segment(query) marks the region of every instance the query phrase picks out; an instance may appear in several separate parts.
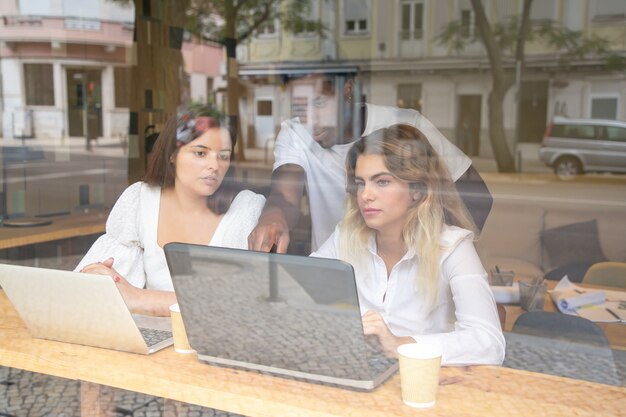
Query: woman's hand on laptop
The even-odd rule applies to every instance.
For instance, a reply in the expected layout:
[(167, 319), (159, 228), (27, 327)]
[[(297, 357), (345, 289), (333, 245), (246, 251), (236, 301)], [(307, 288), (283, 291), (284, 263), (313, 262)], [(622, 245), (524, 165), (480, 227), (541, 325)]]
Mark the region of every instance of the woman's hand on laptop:
[(82, 268), (79, 272), (105, 275), (109, 275), (113, 277), (117, 273), (112, 267), (114, 262), (114, 258), (110, 257), (105, 260), (100, 262), (89, 264)]
[(164, 291), (139, 288), (134, 286), (113, 268), (114, 259), (110, 257), (103, 261), (87, 265), (80, 272), (104, 275), (110, 276), (115, 282), (129, 310), (134, 313), (159, 316), (170, 316), (169, 306), (177, 302), (173, 291)]
[(113, 268), (114, 259), (110, 257), (101, 262), (90, 264), (84, 267), (80, 272), (87, 273), (112, 276), (111, 277), (115, 282), (126, 304), (131, 311), (137, 310), (139, 301), (141, 297), (141, 290), (132, 285)]
[(410, 337), (397, 337), (392, 334), (380, 313), (369, 309), (362, 317), (362, 322), (365, 335), (376, 335), (384, 352), (389, 357), (398, 358), (397, 347), (406, 343), (413, 343), (414, 339)]

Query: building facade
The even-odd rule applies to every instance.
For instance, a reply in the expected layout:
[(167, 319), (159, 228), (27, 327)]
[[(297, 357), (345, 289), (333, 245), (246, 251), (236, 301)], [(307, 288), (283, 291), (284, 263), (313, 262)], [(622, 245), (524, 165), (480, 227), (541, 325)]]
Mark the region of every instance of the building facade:
[[(469, 131), (473, 144), (463, 146), (465, 151), (473, 155), (492, 156), (488, 135), (488, 97), (492, 82), (489, 63), (484, 47), (479, 40), (471, 41), (478, 33), (473, 9), (469, 0), (430, 1), (426, 0), (312, 0), (312, 17), (320, 19), (327, 27), (325, 37), (310, 33), (288, 33), (280, 28), (280, 22), (268, 25), (239, 50), (240, 74), (249, 84), (249, 93), (243, 104), (243, 118), (250, 132), (256, 133), (256, 146), (263, 146), (276, 132), (281, 121), (292, 116), (305, 114), (312, 92), (301, 85), (291, 86), (288, 81), (306, 72), (323, 72), (335, 74), (340, 81), (357, 75), (363, 99), (371, 103), (415, 108), (421, 111), (450, 138), (460, 144), (462, 136)], [(526, 66), (519, 85), (509, 90), (503, 103), (505, 129), (510, 145), (540, 142), (546, 126), (554, 115), (619, 119), (626, 120), (626, 78), (623, 73), (608, 71), (601, 57), (587, 57), (571, 62), (567, 70), (560, 66), (558, 52), (537, 41), (526, 42)], [(626, 51), (626, 3), (619, 0), (547, 0), (533, 2), (531, 22), (553, 21), (555, 25), (582, 32), (587, 37), (598, 36), (608, 40), (610, 50), (623, 55)], [(522, 0), (484, 0), (483, 5), (491, 25), (521, 16)], [(464, 48), (457, 49), (439, 40), (442, 32), (451, 22), (456, 22), (460, 36), (469, 39)], [(504, 65), (515, 72), (514, 57), (505, 55)]]
[[(94, 139), (105, 137), (125, 137), (128, 133), (129, 117), (130, 67), (136, 58), (136, 50), (133, 42), (134, 10), (132, 1), (126, 6), (106, 0), (11, 0), (0, 2), (0, 74), (1, 130), (3, 139), (34, 138), (60, 140), (69, 137), (83, 137)], [(206, 103), (218, 100), (214, 91), (223, 86), (222, 75), (223, 49), (218, 45), (186, 37), (182, 47), (187, 84), (184, 88), (191, 101)]]

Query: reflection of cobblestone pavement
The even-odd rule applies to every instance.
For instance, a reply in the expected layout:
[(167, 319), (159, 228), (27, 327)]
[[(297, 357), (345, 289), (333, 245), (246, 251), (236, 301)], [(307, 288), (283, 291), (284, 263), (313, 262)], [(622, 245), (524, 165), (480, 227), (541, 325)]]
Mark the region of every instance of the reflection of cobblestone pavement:
[(71, 417), (79, 415), (80, 407), (80, 384), (76, 381), (51, 377), (40, 374), (25, 372), (10, 368), (0, 367), (0, 414), (7, 414), (11, 416), (29, 417), (34, 416), (60, 416)]
[[(65, 379), (3, 367), (0, 367), (0, 416), (31, 417), (80, 417), (80, 385), (78, 381)], [(159, 417), (164, 415), (165, 401), (161, 398), (154, 397), (142, 394), (108, 387), (105, 396), (112, 399), (105, 415), (113, 417), (131, 416), (136, 417)], [(167, 406), (169, 411), (168, 415), (173, 415), (183, 417), (234, 417), (238, 415), (198, 406), (170, 401)]]
[(560, 376), (619, 386), (626, 386), (624, 377), (626, 376), (626, 352), (614, 351), (610, 349), (565, 342), (552, 339), (513, 333), (505, 333), (506, 341), (506, 356), (503, 366), (518, 369), (527, 370)]
[[(372, 344), (364, 341), (353, 281), (349, 281), (353, 288), (337, 288), (336, 294), (328, 294), (325, 282), (342, 281), (334, 269), (316, 270), (314, 279), (307, 279), (308, 271), (295, 264), (292, 272), (278, 265), (275, 276), (279, 301), (269, 301), (270, 276), (267, 258), (253, 255), (244, 261), (193, 258), (193, 274), (175, 276), (175, 285), (190, 343), (200, 354), (238, 362), (257, 364), (279, 369), (358, 381), (373, 381), (397, 362), (388, 359)], [(328, 278), (320, 279), (326, 273)]]

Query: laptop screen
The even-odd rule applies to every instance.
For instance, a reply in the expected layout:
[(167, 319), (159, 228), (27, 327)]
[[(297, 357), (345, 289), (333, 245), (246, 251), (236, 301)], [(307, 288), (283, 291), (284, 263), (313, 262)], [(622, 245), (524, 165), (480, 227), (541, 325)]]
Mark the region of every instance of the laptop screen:
[(220, 365), (240, 367), (358, 388), (372, 388), (393, 372), (396, 361), (386, 358), (373, 339), (366, 338), (363, 334), (356, 287), (352, 267), (346, 263), (336, 260), (266, 253), (174, 243), (166, 245), (165, 251), (189, 340), (201, 359)]

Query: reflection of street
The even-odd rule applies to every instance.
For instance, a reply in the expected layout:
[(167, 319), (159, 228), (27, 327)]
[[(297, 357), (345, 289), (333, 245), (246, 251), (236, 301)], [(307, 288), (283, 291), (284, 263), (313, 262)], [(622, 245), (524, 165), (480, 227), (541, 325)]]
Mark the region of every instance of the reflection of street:
[(126, 185), (127, 170), (126, 151), (118, 139), (93, 141), (93, 149), (89, 151), (85, 150), (85, 143), (83, 138), (71, 138), (59, 143), (36, 140), (22, 142), (5, 140), (0, 148), (2, 167), (2, 190), (5, 197), (0, 212), (11, 217), (26, 216), (50, 216), (102, 209), (112, 205)]
[[(6, 191), (6, 209), (10, 215), (46, 216), (97, 210), (111, 207), (127, 184), (127, 144), (116, 138), (105, 139), (101, 138), (94, 142), (91, 152), (85, 149), (83, 137), (70, 139), (45, 141), (40, 139), (23, 141), (7, 140), (0, 141), (3, 165), (2, 191)], [(601, 215), (603, 211), (623, 211), (626, 217), (626, 175), (598, 174), (582, 175), (570, 181), (561, 180), (538, 162), (533, 165), (527, 160), (523, 165), (532, 172), (517, 174), (501, 174), (489, 171), (494, 161), (474, 157), (474, 164), (482, 174), (496, 201), (540, 208), (558, 207), (579, 208), (587, 212), (594, 211)], [(267, 187), (271, 171), (271, 163), (264, 163), (263, 149), (246, 149), (247, 162), (237, 164), (238, 178), (249, 182), (252, 187)]]
[(542, 174), (508, 174), (486, 173), (483, 177), (495, 199), (512, 202), (517, 201), (526, 204), (534, 203), (537, 207), (559, 205), (567, 205), (571, 207), (579, 206), (587, 210), (594, 208), (600, 212), (604, 209), (623, 209), (626, 216), (626, 175), (596, 174), (583, 175), (569, 181), (560, 180), (556, 175), (550, 173)]

